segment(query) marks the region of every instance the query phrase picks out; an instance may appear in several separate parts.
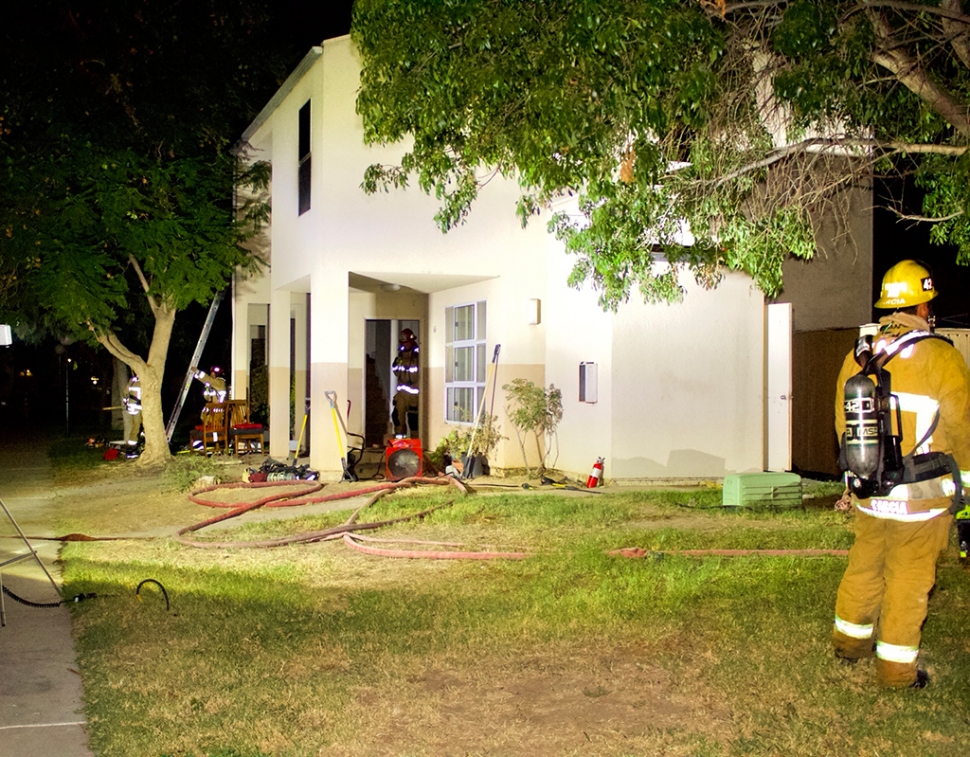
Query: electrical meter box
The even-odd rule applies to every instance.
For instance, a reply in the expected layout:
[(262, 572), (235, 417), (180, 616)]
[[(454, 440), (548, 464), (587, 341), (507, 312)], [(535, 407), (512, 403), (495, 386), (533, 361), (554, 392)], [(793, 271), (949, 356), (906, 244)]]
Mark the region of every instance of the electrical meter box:
[(798, 507), (802, 505), (802, 485), (800, 475), (792, 473), (770, 472), (734, 474), (726, 476), (723, 483), (722, 506), (744, 507), (755, 506), (790, 507)]

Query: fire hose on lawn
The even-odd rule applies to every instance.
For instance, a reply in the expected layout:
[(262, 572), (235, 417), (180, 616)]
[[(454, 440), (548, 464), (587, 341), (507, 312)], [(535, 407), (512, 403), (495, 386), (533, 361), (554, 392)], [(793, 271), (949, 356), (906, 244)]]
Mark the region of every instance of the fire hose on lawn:
[[(275, 488), (294, 485), (294, 481), (217, 484), (191, 493), (190, 500), (203, 506), (229, 508), (228, 512), (179, 530), (174, 538), (182, 544), (200, 548), (265, 548), (340, 539), (357, 550), (374, 555), (393, 557), (437, 559), (523, 559), (529, 555), (523, 552), (467, 551), (447, 550), (403, 550), (368, 547), (359, 543), (364, 538), (355, 532), (362, 530), (373, 530), (385, 526), (421, 518), (450, 503), (393, 519), (368, 523), (358, 523), (357, 519), (360, 513), (384, 496), (397, 489), (423, 484), (454, 486), (464, 495), (468, 490), (460, 480), (450, 477), (413, 477), (394, 482), (386, 482), (368, 487), (319, 496), (314, 495), (324, 487), (320, 482), (312, 482), (295, 492), (285, 492), (269, 494), (252, 502), (235, 505), (204, 498), (200, 495), (219, 490), (241, 488)], [(214, 524), (262, 507), (284, 507), (328, 502), (357, 497), (368, 494), (373, 495), (341, 525), (280, 538), (237, 542), (200, 541), (189, 539), (186, 535)], [(461, 545), (435, 543), (436, 546), (457, 546)], [(411, 544), (428, 544), (412, 540)]]
[[(523, 551), (474, 551), (460, 550), (461, 544), (410, 540), (374, 539), (358, 532), (423, 518), (440, 508), (450, 506), (452, 502), (415, 513), (377, 522), (357, 523), (360, 513), (394, 490), (423, 484), (454, 486), (465, 496), (468, 488), (457, 477), (414, 477), (323, 495), (317, 495), (326, 485), (318, 481), (289, 480), (254, 482), (234, 482), (211, 485), (190, 493), (189, 500), (204, 507), (225, 508), (226, 512), (177, 530), (175, 538), (179, 543), (197, 548), (266, 548), (339, 539), (352, 548), (370, 555), (416, 559), (526, 559), (531, 553)], [(247, 541), (202, 541), (190, 539), (187, 535), (263, 507), (287, 507), (330, 502), (368, 495), (373, 495), (341, 525), (279, 538)], [(730, 557), (760, 556), (777, 557), (845, 557), (849, 551), (837, 549), (699, 549), (650, 550), (639, 547), (628, 547), (609, 551), (609, 555), (630, 558), (650, 557), (660, 559), (667, 555), (693, 557), (711, 556)], [(237, 504), (220, 501), (202, 496), (214, 491), (240, 488), (271, 491), (253, 501)], [(93, 537), (83, 534), (73, 533), (59, 537), (30, 537), (62, 542), (116, 540), (138, 537)], [(361, 542), (402, 542), (409, 544), (445, 547), (449, 549), (393, 549), (367, 546)]]

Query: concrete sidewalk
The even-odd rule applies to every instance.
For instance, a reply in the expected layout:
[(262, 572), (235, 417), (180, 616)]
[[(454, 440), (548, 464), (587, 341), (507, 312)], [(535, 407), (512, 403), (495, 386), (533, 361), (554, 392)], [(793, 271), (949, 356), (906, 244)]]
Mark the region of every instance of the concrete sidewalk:
[[(3, 597), (6, 625), (0, 628), (0, 757), (94, 757), (87, 745), (80, 676), (77, 672), (68, 608), (62, 605), (54, 608), (29, 608), (7, 596)], [(53, 521), (55, 509), (46, 439), (41, 432), (25, 433), (21, 428), (15, 436), (8, 432), (0, 436), (0, 498), (21, 530), (32, 536), (54, 536)], [(0, 564), (23, 554), (29, 557), (2, 567), (3, 586), (34, 603), (53, 603), (61, 599), (2, 509), (0, 513)], [(29, 542), (56, 582), (60, 583), (59, 567), (56, 562), (60, 542), (36, 540)]]

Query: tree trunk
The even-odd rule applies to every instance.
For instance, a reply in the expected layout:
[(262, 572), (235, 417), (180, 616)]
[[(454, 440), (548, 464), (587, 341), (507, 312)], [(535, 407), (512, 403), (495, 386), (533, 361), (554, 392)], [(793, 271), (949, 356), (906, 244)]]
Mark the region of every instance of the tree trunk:
[(161, 386), (164, 367), (164, 363), (159, 367), (148, 364), (139, 374), (142, 396), (142, 421), (145, 438), (145, 446), (137, 462), (138, 466), (151, 467), (158, 467), (166, 465), (171, 457), (166, 433), (161, 398)]
[(141, 389), (142, 425), (145, 437), (145, 447), (136, 463), (139, 467), (153, 468), (166, 466), (172, 457), (166, 435), (161, 396), (161, 388), (176, 311), (164, 305), (158, 305), (153, 308), (155, 323), (147, 361), (127, 348), (113, 332), (106, 332), (97, 336), (98, 341), (114, 356), (126, 363), (138, 377)]

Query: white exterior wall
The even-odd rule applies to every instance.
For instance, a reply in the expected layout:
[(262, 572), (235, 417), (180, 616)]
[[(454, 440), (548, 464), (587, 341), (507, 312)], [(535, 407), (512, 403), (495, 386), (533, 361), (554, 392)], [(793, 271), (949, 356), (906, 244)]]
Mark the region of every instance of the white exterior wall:
[[(563, 390), (564, 415), (558, 432), (562, 450), (558, 467), (579, 476), (586, 475), (597, 457), (605, 457), (605, 476), (609, 479), (676, 479), (720, 478), (729, 473), (764, 469), (764, 298), (746, 275), (728, 274), (718, 288), (707, 292), (686, 275), (681, 282), (687, 291), (682, 303), (645, 305), (635, 294), (613, 315), (602, 312), (595, 292), (571, 290), (564, 285), (573, 261), (554, 240), (548, 247), (550, 286), (547, 355), (547, 380)], [(595, 404), (579, 402), (579, 363), (597, 363), (598, 392)]]
[(727, 473), (764, 470), (764, 427), (765, 317), (763, 296), (743, 274), (727, 274), (718, 288), (710, 292), (696, 285), (689, 276), (681, 277), (687, 292), (681, 304), (637, 305), (619, 309), (613, 333), (613, 408), (614, 412), (612, 474), (620, 478), (721, 478)]
[[(604, 457), (606, 464), (604, 473), (607, 478), (615, 477), (612, 467), (612, 424), (622, 421), (615, 416), (613, 402), (613, 362), (612, 315), (604, 312), (597, 302), (597, 294), (588, 288), (576, 291), (566, 284), (574, 260), (565, 254), (562, 244), (551, 237), (547, 241), (545, 252), (549, 273), (548, 302), (543, 305), (543, 317), (547, 331), (546, 356), (546, 387), (552, 384), (563, 391), (563, 416), (558, 432), (560, 452), (556, 467), (585, 478), (597, 457)], [(593, 362), (597, 364), (598, 390), (596, 404), (579, 403), (579, 362)]]
[[(505, 316), (506, 307), (525, 311), (525, 299), (541, 296), (545, 281), (543, 258), (529, 255), (530, 245), (544, 245), (546, 236), (541, 218), (523, 233), (513, 210), (518, 196), (516, 183), (496, 178), (486, 186), (467, 223), (444, 235), (433, 222), (438, 202), (416, 189), (367, 196), (359, 187), (366, 167), (375, 162), (394, 163), (406, 148), (374, 148), (363, 145), (363, 130), (355, 109), (359, 64), (348, 37), (326, 41), (322, 55), (251, 137), (257, 159), (273, 160), (273, 195), (271, 291), (273, 303), (283, 303), (283, 293), (311, 291), (310, 364), (313, 404), (309, 426), (313, 443), (310, 464), (325, 473), (339, 471), (338, 452), (324, 391), (336, 391), (341, 413), (348, 397), (359, 408), (361, 356), (350, 354), (350, 333), (359, 334), (360, 320), (370, 317), (414, 318), (413, 313), (389, 311), (377, 302), (355, 311), (351, 325), (348, 271), (386, 281), (413, 281), (433, 293), (427, 307), (430, 329), (424, 328), (424, 417), (433, 419), (421, 434), (426, 447), (434, 448), (443, 433), (443, 318), (448, 299), (463, 303), (480, 296), (469, 286), (483, 286), (488, 297), (488, 352), (504, 339), (498, 381), (510, 380), (516, 369), (504, 359), (532, 362), (531, 373), (542, 359), (541, 329)], [(288, 389), (280, 386), (289, 376), (289, 341), (282, 316), (271, 318), (270, 351), (271, 413), (281, 418)], [(311, 209), (300, 217), (297, 211), (298, 112), (308, 98), (311, 102), (311, 143), (312, 177)], [(271, 450), (286, 448), (288, 433), (271, 420)], [(489, 289), (487, 284), (469, 285), (464, 282), (493, 280), (503, 276), (503, 287)], [(495, 405), (505, 405), (499, 389)]]

